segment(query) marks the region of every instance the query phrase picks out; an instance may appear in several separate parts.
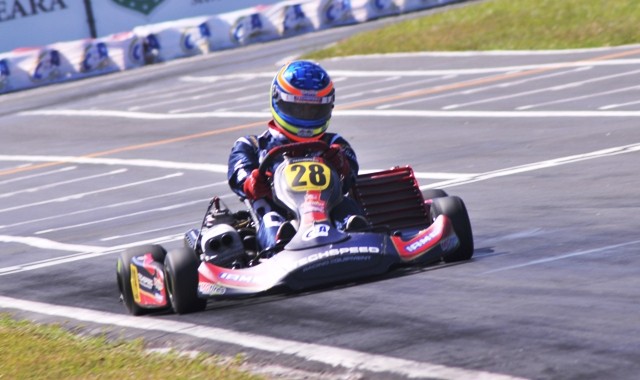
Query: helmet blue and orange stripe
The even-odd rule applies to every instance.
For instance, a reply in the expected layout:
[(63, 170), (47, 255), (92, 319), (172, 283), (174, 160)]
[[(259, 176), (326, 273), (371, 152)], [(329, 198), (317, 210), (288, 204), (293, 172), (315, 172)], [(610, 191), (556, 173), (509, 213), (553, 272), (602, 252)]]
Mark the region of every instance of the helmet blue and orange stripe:
[(326, 71), (316, 63), (308, 61), (294, 61), (284, 65), (274, 77), (271, 90), (271, 113), (280, 131), (290, 139), (296, 141), (303, 141), (317, 139), (323, 135), (328, 128), (335, 99), (335, 92), (332, 80)]

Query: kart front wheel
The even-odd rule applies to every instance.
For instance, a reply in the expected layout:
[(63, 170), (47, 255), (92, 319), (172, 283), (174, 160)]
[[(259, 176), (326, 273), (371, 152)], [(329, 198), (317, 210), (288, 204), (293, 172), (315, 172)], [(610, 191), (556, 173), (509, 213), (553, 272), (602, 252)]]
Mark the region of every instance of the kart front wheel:
[(430, 213), (432, 221), (436, 219), (439, 215), (446, 215), (451, 221), (455, 232), (459, 240), (459, 245), (457, 249), (451, 252), (445, 253), (442, 258), (444, 262), (448, 263), (462, 261), (471, 259), (474, 249), (474, 245), (471, 225), (465, 205), (461, 198), (454, 196), (433, 199), (433, 203), (431, 204)]
[(152, 310), (141, 307), (136, 303), (133, 294), (133, 289), (131, 279), (131, 261), (133, 257), (144, 255), (150, 252), (156, 261), (163, 262), (166, 252), (160, 245), (145, 245), (142, 246), (130, 248), (121, 253), (118, 258), (116, 271), (117, 273), (117, 282), (121, 297), (129, 313), (135, 316), (146, 314)]
[(191, 312), (201, 311), (206, 308), (206, 299), (199, 298), (197, 294), (198, 280), (198, 267), (200, 263), (193, 250), (186, 248), (180, 248), (168, 252), (164, 262), (165, 278), (167, 285), (167, 291), (174, 312), (178, 314), (183, 314)]

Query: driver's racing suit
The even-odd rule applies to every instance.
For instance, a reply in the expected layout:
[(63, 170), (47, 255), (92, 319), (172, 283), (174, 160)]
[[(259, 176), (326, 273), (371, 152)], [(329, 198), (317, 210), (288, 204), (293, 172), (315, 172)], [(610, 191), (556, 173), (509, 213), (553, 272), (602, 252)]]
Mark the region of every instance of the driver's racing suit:
[[(230, 153), (228, 165), (228, 181), (232, 190), (241, 197), (245, 197), (243, 186), (244, 182), (254, 169), (257, 169), (264, 158), (270, 150), (278, 146), (293, 143), (288, 139), (271, 127), (258, 136), (250, 135), (239, 138), (235, 143)], [(253, 201), (253, 207), (260, 220), (257, 239), (261, 249), (268, 249), (275, 245), (277, 232), (281, 224), (285, 222), (286, 211), (269, 199), (265, 198)], [(339, 143), (350, 166), (350, 174), (343, 179), (343, 193), (347, 193), (355, 181), (359, 167), (355, 153), (347, 141), (339, 135), (334, 133), (326, 133), (319, 139), (330, 145)], [(361, 215), (362, 212), (356, 202), (345, 195), (342, 202), (333, 209), (331, 216), (337, 227), (342, 229), (350, 215)], [(274, 172), (279, 162), (268, 170)]]

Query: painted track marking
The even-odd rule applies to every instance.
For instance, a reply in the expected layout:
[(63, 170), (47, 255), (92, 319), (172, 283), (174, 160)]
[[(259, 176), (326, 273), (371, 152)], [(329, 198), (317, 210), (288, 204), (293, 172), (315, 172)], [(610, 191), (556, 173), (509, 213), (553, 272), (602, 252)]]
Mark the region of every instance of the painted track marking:
[[(632, 153), (640, 151), (640, 143), (600, 150), (588, 153), (570, 156), (524, 165), (507, 168), (488, 172), (461, 178), (455, 178), (432, 184), (421, 186), (422, 190), (434, 188), (446, 188), (481, 181), (537, 170), (593, 159), (612, 156), (621, 154)], [(145, 244), (147, 242), (139, 242), (120, 246), (109, 248), (109, 252), (115, 252), (129, 246)], [(95, 253), (89, 253), (81, 257), (75, 256), (73, 261), (95, 257)], [(0, 268), (0, 273), (7, 272), (6, 269)], [(54, 230), (46, 230), (39, 233), (50, 232)], [(63, 227), (70, 228), (79, 226), (81, 225)], [(31, 263), (24, 266), (31, 268)], [(234, 194), (228, 194), (229, 198)], [(29, 244), (27, 240), (23, 244)], [(12, 237), (6, 237), (7, 240)], [(55, 265), (54, 263), (47, 266)]]
[(588, 83), (594, 83), (614, 78), (617, 78), (630, 75), (637, 75), (640, 71), (640, 70), (635, 70), (603, 76), (595, 77), (589, 79), (567, 83), (559, 85), (554, 85), (549, 87), (539, 88), (532, 90), (485, 98), (482, 99), (464, 103), (448, 105), (442, 108), (448, 110), (455, 109), (472, 105), (484, 104), (494, 102), (500, 100), (504, 100), (552, 91), (558, 91), (570, 88), (580, 87), (581, 86)]
[[(82, 156), (89, 158), (106, 156), (129, 151), (137, 150), (165, 145), (173, 143), (212, 136), (233, 131), (237, 131), (250, 128), (264, 125), (264, 122), (256, 122), (247, 124), (204, 132), (172, 138), (134, 145), (126, 146), (109, 150), (89, 154)], [(67, 164), (64, 160), (59, 162), (50, 162), (32, 166), (5, 170), (0, 170), (0, 176), (38, 169)], [(163, 115), (157, 115), (161, 118), (166, 117)]]
[[(77, 253), (65, 256), (52, 258), (15, 266), (0, 268), (0, 276), (40, 269), (92, 258), (114, 253), (122, 251), (129, 248), (147, 244), (159, 244), (182, 240), (184, 236), (183, 234), (175, 234), (162, 237), (129, 243), (111, 247), (86, 246), (74, 245), (67, 245), (47, 239), (27, 237), (0, 235), (0, 242), (25, 244), (32, 246), (40, 246), (48, 244), (60, 248), (72, 248), (72, 252), (77, 252)], [(86, 250), (80, 247), (86, 247)]]
[(214, 183), (212, 184), (189, 188), (173, 192), (156, 195), (127, 201), (79, 210), (67, 213), (63, 213), (41, 218), (27, 220), (5, 225), (0, 225), (0, 229), (8, 228), (45, 221), (53, 219), (58, 219), (70, 216), (90, 213), (94, 213), (99, 210), (111, 209), (119, 207), (128, 206), (151, 200), (183, 194), (225, 184), (227, 184), (227, 180), (222, 182)]
[[(27, 175), (19, 177), (6, 180), (0, 181), (0, 185), (26, 180), (38, 177), (46, 176), (59, 173), (77, 169), (77, 166), (70, 166), (54, 170), (35, 174)], [(10, 156), (4, 156), (0, 155), (0, 161), (4, 161), (1, 157), (12, 157)]]
[(239, 332), (189, 323), (145, 317), (135, 317), (86, 309), (48, 304), (11, 298), (0, 296), (0, 308), (14, 309), (56, 317), (61, 317), (84, 322), (104, 324), (148, 331), (157, 331), (188, 336), (272, 353), (290, 355), (308, 361), (321, 363), (335, 367), (381, 373), (392, 373), (412, 378), (511, 380), (519, 379), (515, 377), (482, 371), (470, 370), (373, 354), (329, 346), (274, 338), (255, 334)]
[[(374, 109), (352, 110), (340, 110), (336, 108), (333, 114), (339, 117), (347, 116), (392, 117), (416, 117), (469, 118), (556, 118), (611, 117), (640, 117), (640, 111), (607, 111), (603, 110), (597, 111), (450, 111), (428, 110), (382, 110)], [(169, 120), (174, 118), (183, 119), (224, 118), (255, 118), (266, 119), (271, 115), (267, 112), (216, 112), (173, 114), (169, 115), (165, 114), (104, 110), (44, 110), (40, 111), (29, 111), (29, 115), (48, 116), (128, 118), (137, 119), (162, 119)], [(28, 167), (14, 170), (14, 172), (31, 170), (35, 167)], [(11, 170), (0, 171), (0, 176), (6, 173), (11, 174)], [(57, 163), (42, 164), (49, 166)], [(254, 125), (263, 125), (262, 121)], [(67, 160), (57, 164), (68, 163)]]
[(462, 95), (474, 94), (498, 88), (501, 89), (536, 81), (570, 74), (587, 70), (592, 68), (592, 66), (586, 66), (575, 69), (555, 72), (548, 74), (540, 75), (522, 79), (479, 87), (468, 90), (462, 90), (424, 97), (420, 97), (395, 103), (390, 103), (377, 106), (376, 109), (385, 109), (417, 103), (429, 101)]
[(47, 189), (69, 184), (74, 183), (85, 181), (108, 176), (112, 176), (116, 174), (120, 174), (125, 172), (129, 169), (123, 168), (108, 172), (77, 178), (72, 179), (58, 182), (50, 183), (40, 186), (23, 189), (16, 191), (5, 193), (0, 194), (0, 198), (4, 198), (13, 196), (18, 194), (27, 193), (32, 193)]
[(0, 213), (18, 210), (31, 207), (40, 206), (46, 204), (80, 199), (90, 195), (93, 195), (109, 191), (118, 190), (131, 187), (164, 180), (184, 175), (180, 172), (179, 172), (168, 175), (136, 182), (134, 182), (108, 188), (104, 188), (83, 193), (79, 193), (57, 198), (26, 204), (0, 209)]
[(628, 145), (605, 149), (588, 153), (569, 156), (518, 166), (492, 171), (466, 178), (449, 180), (431, 184), (419, 187), (422, 189), (441, 188), (445, 188), (502, 177), (563, 165), (594, 159), (629, 153), (634, 153), (640, 151), (640, 143), (637, 143)]
[(556, 261), (585, 255), (602, 253), (616, 249), (640, 244), (640, 240), (632, 241), (593, 249), (564, 254), (559, 256), (535, 260), (520, 264), (499, 268), (481, 273), (481, 275), (488, 274), (521, 268), (548, 263)]

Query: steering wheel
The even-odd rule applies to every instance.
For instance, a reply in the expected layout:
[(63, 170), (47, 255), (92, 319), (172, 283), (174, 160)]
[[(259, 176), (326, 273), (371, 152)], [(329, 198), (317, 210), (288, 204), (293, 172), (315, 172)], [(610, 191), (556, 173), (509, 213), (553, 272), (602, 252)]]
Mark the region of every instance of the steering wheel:
[(262, 162), (259, 167), (259, 174), (261, 178), (266, 178), (268, 170), (279, 157), (285, 155), (291, 157), (303, 157), (312, 152), (321, 152), (323, 153), (329, 149), (329, 145), (323, 141), (311, 141), (307, 142), (293, 143), (279, 146), (274, 148), (269, 151)]

